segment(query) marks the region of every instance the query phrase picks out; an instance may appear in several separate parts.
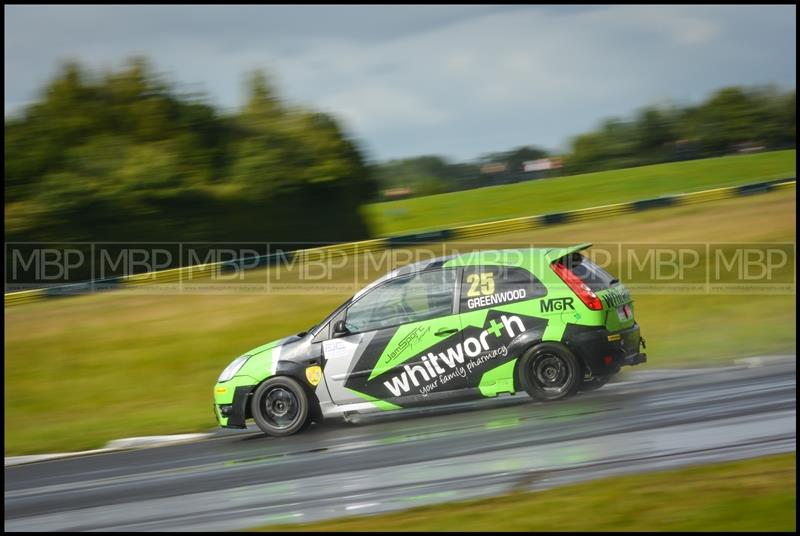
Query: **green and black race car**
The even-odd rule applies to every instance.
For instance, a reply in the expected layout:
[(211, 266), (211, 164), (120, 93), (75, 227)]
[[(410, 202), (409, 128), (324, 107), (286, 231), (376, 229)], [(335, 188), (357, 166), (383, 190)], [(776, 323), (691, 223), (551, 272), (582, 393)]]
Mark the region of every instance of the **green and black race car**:
[(251, 417), (262, 431), (273, 436), (289, 435), (327, 417), (445, 403), (525, 390), (534, 400), (559, 400), (582, 390), (598, 389), (623, 367), (647, 361), (628, 290), (616, 279), (579, 252), (591, 247), (589, 243), (565, 248), (482, 251), (417, 263), (399, 268), (362, 289), (311, 330), (262, 345), (234, 360), (221, 374), (214, 389), (214, 412), (221, 427), (244, 428)]

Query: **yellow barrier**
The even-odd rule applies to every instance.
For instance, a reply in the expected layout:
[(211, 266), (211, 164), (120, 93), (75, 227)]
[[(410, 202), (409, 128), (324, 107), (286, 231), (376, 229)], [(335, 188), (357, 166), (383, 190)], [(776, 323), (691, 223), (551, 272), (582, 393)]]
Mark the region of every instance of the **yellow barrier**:
[(10, 293), (6, 293), (4, 303), (5, 303), (5, 307), (38, 301), (46, 298), (45, 291), (44, 289), (36, 289)]

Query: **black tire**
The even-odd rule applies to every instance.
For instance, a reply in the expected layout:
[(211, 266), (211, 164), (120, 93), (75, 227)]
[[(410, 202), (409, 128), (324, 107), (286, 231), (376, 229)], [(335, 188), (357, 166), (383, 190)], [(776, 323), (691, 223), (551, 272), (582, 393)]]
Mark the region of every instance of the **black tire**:
[(251, 409), (254, 420), (262, 431), (271, 436), (287, 436), (299, 432), (309, 423), (309, 403), (308, 396), (303, 387), (295, 380), (286, 376), (279, 376), (268, 379), (257, 388), (252, 398)]
[(525, 352), (520, 361), (518, 371), (520, 379), (527, 393), (535, 400), (552, 401), (566, 398), (574, 394), (580, 386), (583, 379), (583, 371), (580, 362), (570, 350), (561, 344), (544, 342), (536, 345)]
[(595, 376), (589, 380), (584, 380), (579, 387), (579, 391), (584, 392), (588, 392), (596, 390), (602, 387), (612, 379), (616, 374), (608, 374), (606, 375), (601, 375)]

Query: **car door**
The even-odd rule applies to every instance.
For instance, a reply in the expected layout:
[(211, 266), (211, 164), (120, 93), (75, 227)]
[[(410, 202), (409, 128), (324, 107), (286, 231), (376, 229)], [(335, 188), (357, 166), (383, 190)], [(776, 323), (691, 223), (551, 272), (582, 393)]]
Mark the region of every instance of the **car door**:
[(444, 368), (429, 356), (444, 345), (457, 345), (460, 341), (460, 323), (455, 310), (458, 269), (440, 269), (419, 272), (394, 278), (374, 288), (348, 306), (338, 318), (343, 318), (350, 333), (324, 341), (323, 350), (326, 359), (325, 378), (333, 401), (340, 405), (366, 401), (383, 401), (377, 404), (404, 405), (412, 400), (424, 399), (440, 386), (439, 377)]
[(514, 361), (518, 356), (509, 352), (508, 346), (515, 338), (529, 330), (544, 329), (548, 321), (537, 316), (538, 300), (547, 295), (547, 288), (529, 271), (521, 267), (497, 265), (485, 266), (469, 266), (464, 268), (461, 275), (461, 287), (459, 295), (459, 316), (463, 345), (465, 376), (451, 384), (452, 389), (478, 390), (485, 397), (501, 392), (513, 390), (512, 376)]

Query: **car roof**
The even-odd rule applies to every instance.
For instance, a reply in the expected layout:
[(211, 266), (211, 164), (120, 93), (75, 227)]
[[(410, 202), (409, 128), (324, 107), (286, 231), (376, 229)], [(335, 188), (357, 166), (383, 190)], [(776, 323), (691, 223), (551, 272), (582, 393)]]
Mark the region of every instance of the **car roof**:
[(524, 262), (545, 260), (548, 264), (571, 253), (590, 248), (592, 244), (588, 242), (566, 247), (534, 248), (521, 248), (472, 251), (452, 258), (446, 263), (447, 267), (459, 266), (488, 265), (518, 265)]
[(494, 265), (518, 265), (522, 262), (544, 260), (549, 263), (570, 253), (591, 247), (592, 243), (582, 243), (577, 245), (563, 248), (516, 248), (489, 250), (477, 250), (455, 255), (442, 256), (424, 260), (402, 266), (382, 276), (360, 290), (352, 297), (353, 301), (372, 289), (388, 280), (414, 273), (442, 268), (469, 266)]

